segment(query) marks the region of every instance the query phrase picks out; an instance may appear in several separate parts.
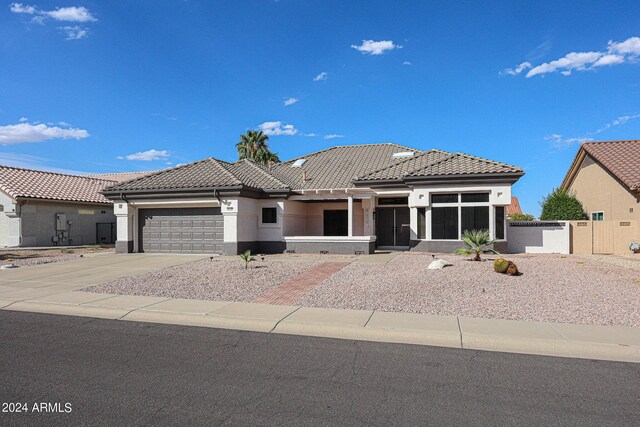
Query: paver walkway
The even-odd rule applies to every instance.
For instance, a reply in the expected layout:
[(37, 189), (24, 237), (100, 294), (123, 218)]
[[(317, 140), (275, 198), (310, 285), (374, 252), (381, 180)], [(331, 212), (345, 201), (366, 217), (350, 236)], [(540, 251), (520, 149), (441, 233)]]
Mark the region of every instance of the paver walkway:
[(314, 288), (323, 281), (351, 263), (348, 262), (326, 262), (315, 266), (275, 288), (254, 299), (252, 302), (269, 304), (288, 305), (294, 304), (298, 299)]

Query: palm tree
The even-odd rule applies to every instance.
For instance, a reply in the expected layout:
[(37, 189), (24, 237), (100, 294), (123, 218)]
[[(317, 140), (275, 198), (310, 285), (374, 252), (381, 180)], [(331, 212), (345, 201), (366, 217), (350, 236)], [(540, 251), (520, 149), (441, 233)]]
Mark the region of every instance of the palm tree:
[(250, 159), (262, 164), (276, 163), (280, 162), (277, 153), (273, 153), (269, 150), (268, 143), (269, 137), (261, 131), (248, 130), (245, 135), (240, 135), (240, 141), (236, 145), (238, 152), (239, 160)]
[(488, 230), (477, 230), (465, 230), (462, 235), (462, 240), (467, 244), (465, 248), (458, 249), (455, 253), (459, 255), (474, 255), (473, 261), (481, 261), (480, 253), (491, 253), (498, 254), (500, 253), (489, 247), (495, 242), (490, 239), (490, 235)]

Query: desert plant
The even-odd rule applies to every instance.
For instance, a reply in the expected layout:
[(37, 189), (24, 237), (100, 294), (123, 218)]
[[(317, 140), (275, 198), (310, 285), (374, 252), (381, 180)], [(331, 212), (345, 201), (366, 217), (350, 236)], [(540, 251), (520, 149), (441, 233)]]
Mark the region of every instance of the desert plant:
[(481, 261), (480, 253), (491, 253), (498, 254), (500, 253), (489, 247), (495, 242), (490, 239), (490, 235), (488, 230), (473, 230), (465, 230), (462, 235), (462, 239), (466, 245), (466, 247), (458, 249), (455, 253), (459, 255), (474, 255), (473, 261)]
[(506, 260), (502, 258), (498, 258), (498, 259), (494, 261), (494, 270), (499, 273), (505, 273), (507, 270), (509, 266), (509, 261)]
[(508, 221), (532, 221), (536, 218), (533, 215), (524, 213), (513, 213), (508, 219)]
[(255, 261), (255, 258), (251, 255), (251, 251), (249, 250), (248, 250), (238, 256), (242, 257), (241, 258), (245, 263), (245, 269), (249, 269), (248, 268), (249, 263)]
[(246, 134), (240, 135), (240, 141), (235, 144), (238, 152), (239, 160), (250, 159), (258, 163), (266, 165), (280, 162), (278, 155), (270, 151), (268, 144), (269, 137), (261, 131), (248, 130)]
[(517, 267), (514, 262), (509, 261), (508, 263), (508, 267), (506, 271), (506, 274), (510, 276), (515, 276), (519, 275), (519, 272)]
[(556, 188), (550, 194), (543, 198), (541, 203), (542, 211), (540, 218), (542, 220), (549, 220), (554, 221), (559, 220), (563, 220), (567, 221), (572, 220), (582, 220), (587, 218), (587, 217), (582, 204), (573, 193), (567, 190)]

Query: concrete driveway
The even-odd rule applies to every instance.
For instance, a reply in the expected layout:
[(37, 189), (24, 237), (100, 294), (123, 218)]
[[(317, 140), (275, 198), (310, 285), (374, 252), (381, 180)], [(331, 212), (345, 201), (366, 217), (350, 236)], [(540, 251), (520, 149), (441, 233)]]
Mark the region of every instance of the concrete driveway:
[(208, 257), (203, 255), (151, 254), (103, 254), (92, 256), (86, 256), (76, 260), (10, 269), (0, 270), (0, 299), (3, 295), (19, 296), (21, 292), (28, 292), (32, 295), (35, 288), (40, 296), (78, 289), (124, 277), (136, 275), (205, 258)]

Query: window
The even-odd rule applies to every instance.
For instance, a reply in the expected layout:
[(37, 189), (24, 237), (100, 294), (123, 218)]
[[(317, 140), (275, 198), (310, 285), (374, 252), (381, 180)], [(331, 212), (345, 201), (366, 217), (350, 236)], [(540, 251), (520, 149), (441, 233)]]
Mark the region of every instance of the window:
[(323, 210), (323, 217), (324, 221), (323, 226), (324, 236), (348, 236), (348, 210)]
[(262, 208), (262, 223), (265, 224), (276, 224), (277, 222), (277, 209), (274, 207), (266, 207)]
[(591, 217), (592, 220), (595, 221), (604, 221), (604, 212), (592, 212)]
[(500, 240), (505, 238), (505, 207), (495, 207), (495, 239)]
[(378, 200), (377, 204), (380, 205), (407, 205), (408, 203), (408, 198), (406, 197), (394, 197), (392, 198), (378, 198)]
[(462, 193), (461, 195), (461, 199), (462, 203), (476, 203), (489, 202), (489, 193)]
[(432, 203), (458, 203), (458, 195), (459, 194), (456, 193), (452, 194), (432, 194), (431, 199)]
[(462, 231), (463, 233), (468, 230), (489, 230), (489, 206), (464, 206), (461, 208), (462, 216)]
[(458, 227), (458, 209), (457, 205), (452, 207), (438, 207), (432, 208), (431, 223), (432, 221), (432, 239), (451, 239), (456, 240), (459, 238)]
[(418, 219), (417, 226), (418, 227), (417, 234), (418, 239), (425, 239), (426, 237), (426, 208), (418, 208), (417, 211), (418, 215)]

